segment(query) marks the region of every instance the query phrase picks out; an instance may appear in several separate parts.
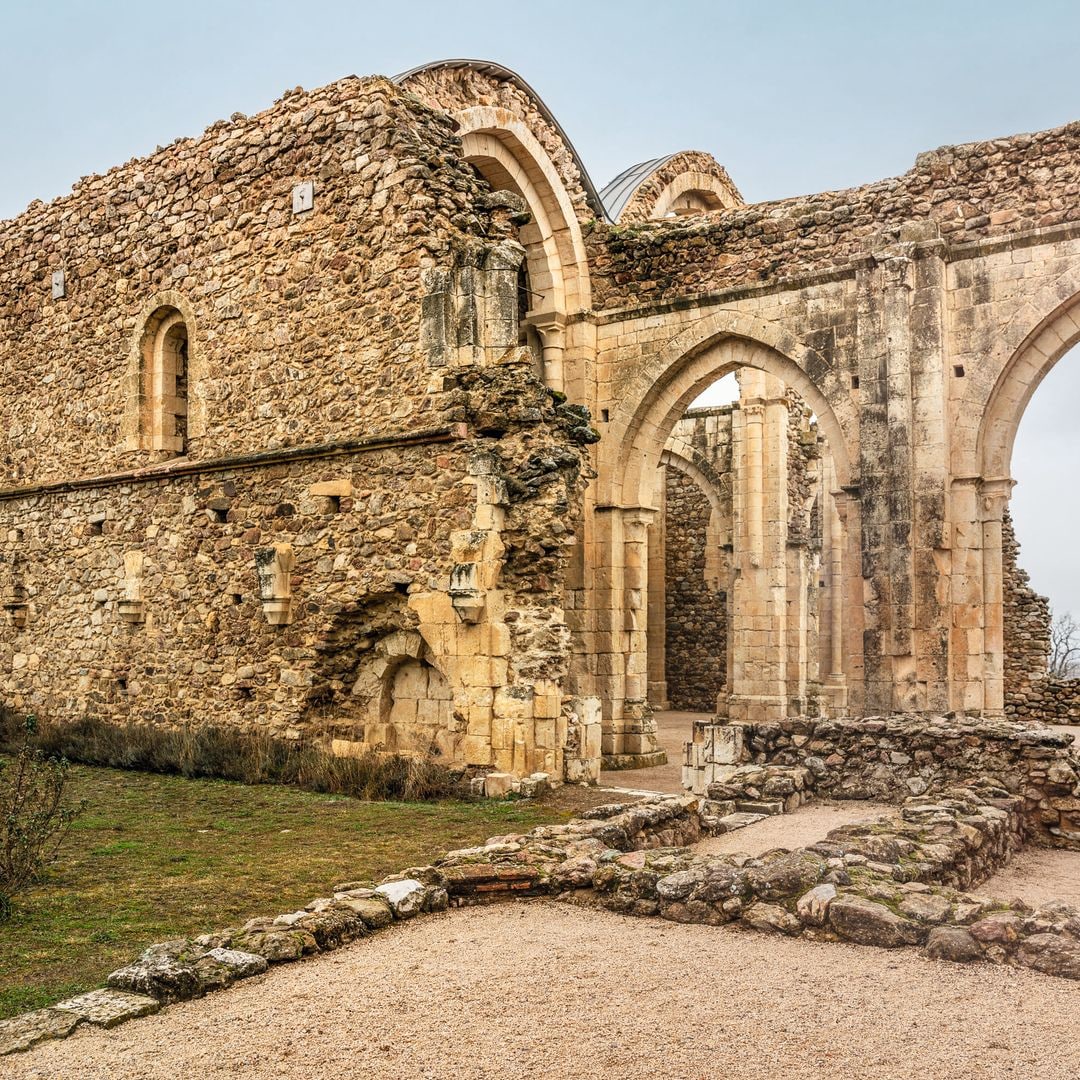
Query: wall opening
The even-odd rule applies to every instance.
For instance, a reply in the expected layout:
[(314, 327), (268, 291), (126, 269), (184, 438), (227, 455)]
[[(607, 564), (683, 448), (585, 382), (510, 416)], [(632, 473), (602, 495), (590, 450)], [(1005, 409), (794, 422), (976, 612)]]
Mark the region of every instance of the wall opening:
[(1006, 713), (1019, 719), (1080, 721), (1080, 571), (1075, 560), (1073, 539), (1080, 529), (1080, 509), (1073, 498), (1063, 497), (1062, 478), (1080, 474), (1080, 440), (1075, 437), (1075, 403), (1080, 397), (1080, 350), (1073, 349), (1048, 372), (1022, 414), (1012, 451), (1011, 473), (1016, 482), (1002, 528), (1004, 691)]
[(143, 336), (140, 383), (140, 443), (143, 448), (158, 452), (165, 456), (178, 456), (187, 453), (188, 428), (189, 332), (183, 317), (176, 308), (164, 307), (153, 314), (147, 323)]

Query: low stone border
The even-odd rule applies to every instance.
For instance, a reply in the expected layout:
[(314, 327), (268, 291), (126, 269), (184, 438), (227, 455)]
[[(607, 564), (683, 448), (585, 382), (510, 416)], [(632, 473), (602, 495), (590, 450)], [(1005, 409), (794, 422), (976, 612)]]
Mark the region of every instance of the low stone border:
[(373, 887), (348, 881), (300, 911), (250, 921), (238, 928), (151, 946), (137, 961), (109, 975), (108, 987), (0, 1023), (0, 1054), (24, 1050), (45, 1039), (67, 1036), (83, 1023), (106, 1027), (227, 986), (280, 964), (334, 949), (397, 922), (449, 908), (531, 896), (564, 896), (626, 914), (713, 925), (732, 923), (759, 930), (888, 947), (921, 946), (933, 958), (1013, 964), (1080, 980), (1080, 914), (1060, 904), (1036, 910), (964, 892), (1000, 868), (1023, 842), (1027, 826), (1022, 797), (1008, 796), (991, 783), (908, 799), (895, 817), (834, 829), (821, 842), (796, 850), (777, 849), (760, 857), (696, 854), (685, 846), (758, 817), (690, 796), (668, 796), (637, 803), (599, 807), (564, 825), (539, 826), (526, 834), (493, 837), (483, 846), (450, 852), (432, 866), (409, 869)]
[[(835, 798), (880, 800), (894, 802), (990, 776), (1003, 793), (1021, 798), (1029, 829), (1045, 844), (1080, 850), (1080, 757), (1072, 734), (1005, 720), (958, 716), (929, 718), (903, 715), (860, 719), (827, 719), (801, 718), (757, 723), (695, 722), (693, 743), (686, 745), (684, 784), (712, 798), (745, 797), (754, 789), (766, 801), (790, 798), (792, 778), (800, 778), (805, 788)], [(755, 775), (752, 764), (766, 770)]]

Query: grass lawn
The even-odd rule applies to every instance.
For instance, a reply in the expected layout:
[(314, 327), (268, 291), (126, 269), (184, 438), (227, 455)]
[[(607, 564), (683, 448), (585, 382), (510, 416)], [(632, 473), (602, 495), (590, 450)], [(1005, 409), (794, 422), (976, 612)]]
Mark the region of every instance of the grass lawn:
[(92, 767), (72, 767), (71, 794), (88, 802), (42, 886), (17, 898), (11, 920), (0, 924), (0, 1019), (100, 985), (106, 975), (153, 942), (237, 925), (248, 918), (296, 910), (340, 881), (375, 878), (428, 861), (444, 851), (476, 843), (491, 835), (526, 830), (542, 822), (568, 820), (570, 811), (528, 802), (371, 803), (274, 786), (246, 786), (230, 781), (196, 780)]

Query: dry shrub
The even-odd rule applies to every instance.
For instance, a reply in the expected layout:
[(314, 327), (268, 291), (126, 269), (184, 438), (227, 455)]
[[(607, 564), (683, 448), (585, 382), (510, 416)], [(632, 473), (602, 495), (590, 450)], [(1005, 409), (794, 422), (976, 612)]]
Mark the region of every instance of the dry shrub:
[(36, 724), (33, 718), (26, 718), (21, 741), (11, 760), (0, 759), (0, 922), (9, 918), (13, 898), (36, 882), (57, 856), (59, 848), (71, 824), (83, 808), (64, 797), (69, 765), (64, 758), (51, 756), (33, 744), (36, 733)]
[[(42, 722), (33, 736), (34, 746), (45, 755), (86, 764), (196, 777), (224, 778), (249, 784), (270, 783), (292, 785), (313, 791), (347, 795), (367, 800), (423, 800), (444, 797), (452, 792), (457, 776), (442, 764), (369, 750), (357, 756), (340, 757), (311, 742), (281, 739), (268, 732), (254, 732), (218, 725), (185, 725), (173, 727), (134, 723), (114, 724), (87, 717), (72, 723)], [(0, 746), (11, 745), (17, 724), (11, 711), (0, 714)]]

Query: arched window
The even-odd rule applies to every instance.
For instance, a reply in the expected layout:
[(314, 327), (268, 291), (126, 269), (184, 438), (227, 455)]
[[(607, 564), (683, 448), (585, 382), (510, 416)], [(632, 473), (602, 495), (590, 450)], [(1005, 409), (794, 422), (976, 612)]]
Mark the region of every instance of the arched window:
[(188, 431), (188, 364), (189, 338), (187, 326), (181, 313), (176, 308), (160, 308), (149, 320), (143, 336), (140, 387), (140, 444), (142, 448), (174, 455), (186, 454)]

